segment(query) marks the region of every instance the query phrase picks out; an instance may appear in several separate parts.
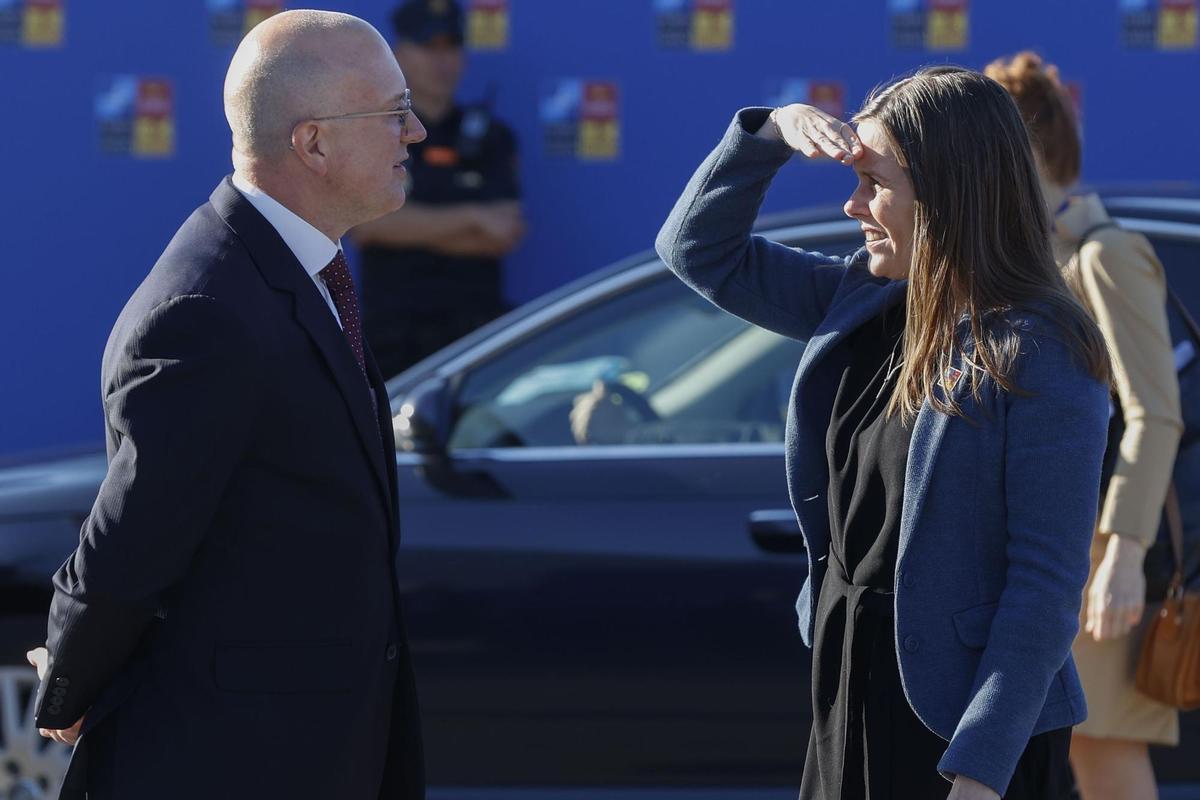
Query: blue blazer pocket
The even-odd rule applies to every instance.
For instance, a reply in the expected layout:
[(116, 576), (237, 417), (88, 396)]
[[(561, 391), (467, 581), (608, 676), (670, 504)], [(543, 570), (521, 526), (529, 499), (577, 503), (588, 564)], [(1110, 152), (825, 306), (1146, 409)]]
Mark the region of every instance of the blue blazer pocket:
[(968, 647), (974, 649), (982, 649), (986, 646), (992, 623), (998, 607), (998, 602), (991, 602), (972, 607), (953, 614), (953, 623), (957, 634), (961, 642)]
[(266, 694), (335, 693), (348, 691), (353, 685), (356, 659), (352, 643), (348, 640), (317, 641), (224, 643), (216, 645), (213, 663), (213, 676), (216, 686), (223, 691)]

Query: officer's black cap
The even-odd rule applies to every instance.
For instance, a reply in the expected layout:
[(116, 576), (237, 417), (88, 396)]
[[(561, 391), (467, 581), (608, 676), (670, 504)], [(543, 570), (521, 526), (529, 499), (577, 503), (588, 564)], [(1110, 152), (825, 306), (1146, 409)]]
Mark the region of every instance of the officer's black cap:
[(463, 45), (464, 37), (462, 9), (456, 0), (404, 0), (392, 14), (393, 28), (398, 39), (424, 44), (442, 39), (459, 46)]

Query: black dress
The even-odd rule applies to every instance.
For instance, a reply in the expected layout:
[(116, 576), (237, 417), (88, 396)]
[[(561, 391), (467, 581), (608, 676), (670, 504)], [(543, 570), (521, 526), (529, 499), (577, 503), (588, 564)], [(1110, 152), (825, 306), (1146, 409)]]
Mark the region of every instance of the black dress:
[[(885, 413), (901, 366), (904, 306), (902, 301), (847, 337), (852, 356), (838, 387), (827, 439), (830, 481), (828, 496), (831, 539), (828, 568), (816, 609), (813, 655), (813, 720), (800, 796), (801, 800), (933, 800), (946, 797), (952, 786), (936, 770), (948, 744), (917, 719), (903, 692), (897, 663), (893, 620), (893, 597), (904, 483), (912, 427)], [(1031, 738), (1005, 797), (1053, 800), (1070, 797), (1069, 755), (1070, 728), (1063, 728)]]

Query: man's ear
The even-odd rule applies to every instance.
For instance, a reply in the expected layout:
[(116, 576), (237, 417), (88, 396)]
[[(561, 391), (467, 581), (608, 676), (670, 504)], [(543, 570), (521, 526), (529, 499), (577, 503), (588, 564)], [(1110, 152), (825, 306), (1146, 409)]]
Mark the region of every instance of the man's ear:
[(325, 176), (328, 170), (327, 143), (320, 125), (314, 121), (305, 121), (293, 127), (291, 143), (289, 149), (293, 151), (305, 166), (319, 176)]

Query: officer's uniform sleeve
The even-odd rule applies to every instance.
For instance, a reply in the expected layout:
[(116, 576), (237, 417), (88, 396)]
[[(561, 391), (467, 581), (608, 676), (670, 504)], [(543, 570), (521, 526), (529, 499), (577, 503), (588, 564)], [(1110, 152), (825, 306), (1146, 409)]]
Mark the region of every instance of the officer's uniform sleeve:
[(521, 195), (518, 172), (518, 145), (515, 133), (506, 125), (493, 117), (485, 145), (486, 185), (493, 187), (494, 199), (519, 199)]

